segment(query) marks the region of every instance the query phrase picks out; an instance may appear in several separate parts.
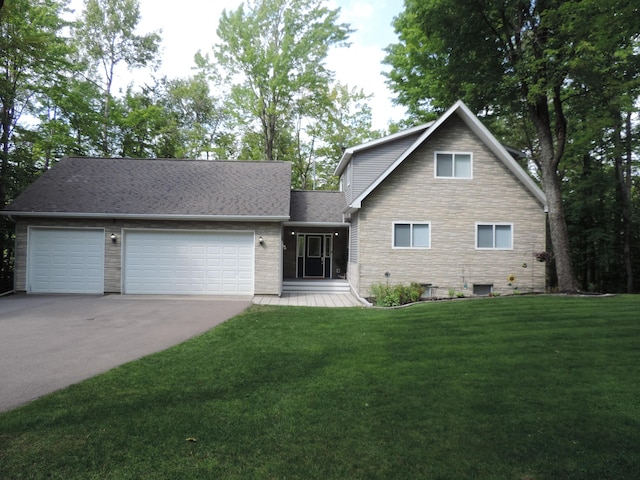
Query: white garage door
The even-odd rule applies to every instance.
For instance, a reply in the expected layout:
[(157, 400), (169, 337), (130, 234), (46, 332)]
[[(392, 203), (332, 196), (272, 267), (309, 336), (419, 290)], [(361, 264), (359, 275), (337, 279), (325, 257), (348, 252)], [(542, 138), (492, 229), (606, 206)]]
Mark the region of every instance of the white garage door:
[(28, 235), (28, 280), (27, 291), (33, 293), (76, 293), (99, 294), (104, 293), (104, 254), (105, 232), (101, 229), (51, 229), (31, 228)]
[(131, 294), (247, 295), (252, 295), (254, 282), (254, 241), (252, 232), (193, 232), (165, 231), (126, 231), (124, 238), (124, 293)]

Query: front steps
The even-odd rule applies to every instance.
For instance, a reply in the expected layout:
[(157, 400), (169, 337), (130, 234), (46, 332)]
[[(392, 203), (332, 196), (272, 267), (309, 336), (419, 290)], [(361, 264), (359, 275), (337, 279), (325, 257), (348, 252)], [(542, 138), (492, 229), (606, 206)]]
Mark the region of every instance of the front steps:
[(283, 281), (283, 293), (307, 293), (330, 294), (349, 294), (351, 290), (349, 284), (346, 280), (334, 279), (288, 279)]

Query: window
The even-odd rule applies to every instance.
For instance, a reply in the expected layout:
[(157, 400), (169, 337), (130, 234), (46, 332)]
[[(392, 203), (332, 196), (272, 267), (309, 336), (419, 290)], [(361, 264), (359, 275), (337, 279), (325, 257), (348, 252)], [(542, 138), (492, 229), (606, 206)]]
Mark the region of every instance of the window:
[(512, 249), (512, 225), (508, 224), (477, 224), (476, 247), (479, 249)]
[(346, 169), (346, 173), (347, 181), (346, 179), (347, 186), (350, 186), (352, 181), (352, 164), (350, 163), (349, 162)]
[(393, 224), (393, 248), (430, 248), (430, 225), (428, 222), (418, 223), (403, 223), (399, 222)]
[(436, 165), (435, 170), (435, 176), (439, 178), (472, 178), (472, 157), (471, 153), (452, 153), (436, 152), (436, 156), (435, 161)]
[(487, 296), (492, 294), (493, 290), (493, 284), (474, 284), (473, 287), (473, 293), (474, 295), (483, 296)]

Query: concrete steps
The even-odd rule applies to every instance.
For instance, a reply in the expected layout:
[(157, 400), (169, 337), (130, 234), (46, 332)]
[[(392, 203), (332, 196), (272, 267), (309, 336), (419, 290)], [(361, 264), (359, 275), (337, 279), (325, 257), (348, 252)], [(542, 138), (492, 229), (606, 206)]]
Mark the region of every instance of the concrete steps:
[(334, 294), (346, 294), (350, 293), (350, 288), (349, 284), (346, 280), (332, 279), (289, 279), (283, 281), (283, 293), (311, 293)]

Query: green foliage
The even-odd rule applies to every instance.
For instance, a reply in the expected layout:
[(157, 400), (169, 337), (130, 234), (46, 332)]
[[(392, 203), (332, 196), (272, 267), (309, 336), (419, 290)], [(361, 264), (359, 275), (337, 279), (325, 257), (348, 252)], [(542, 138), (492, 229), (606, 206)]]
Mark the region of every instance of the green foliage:
[[(333, 73), (326, 69), (324, 62), (330, 47), (344, 45), (351, 31), (347, 25), (337, 23), (338, 11), (326, 8), (321, 0), (263, 0), (249, 2), (230, 12), (224, 11), (220, 20), (217, 32), (221, 42), (213, 48), (218, 65), (226, 74), (225, 80), (231, 84), (228, 109), (245, 130), (259, 134), (262, 148), (262, 160), (293, 160), (288, 147), (295, 144), (300, 137), (296, 132), (307, 118), (320, 118), (330, 107), (329, 91)], [(298, 157), (308, 157), (304, 149), (298, 149)]]
[(640, 356), (639, 297), (627, 296), (608, 298), (539, 297), (524, 296), (475, 301), (420, 304), (402, 309), (255, 307), (186, 343), (113, 370), (0, 415), (0, 471), (5, 479), (251, 479), (561, 479), (635, 479), (640, 461), (638, 445)]
[(110, 116), (113, 104), (112, 89), (116, 68), (123, 62), (129, 69), (151, 66), (156, 62), (161, 36), (156, 32), (140, 35), (136, 32), (140, 19), (139, 4), (137, 0), (85, 0), (82, 19), (75, 30), (75, 36), (82, 59), (86, 63), (89, 73), (101, 87), (103, 91), (102, 120), (102, 143), (100, 147), (103, 155), (111, 155), (115, 149), (114, 140), (114, 123)]
[(370, 287), (370, 293), (376, 306), (392, 307), (418, 302), (426, 289), (419, 283), (413, 282), (409, 285), (400, 284), (392, 285), (380, 283), (374, 284)]

